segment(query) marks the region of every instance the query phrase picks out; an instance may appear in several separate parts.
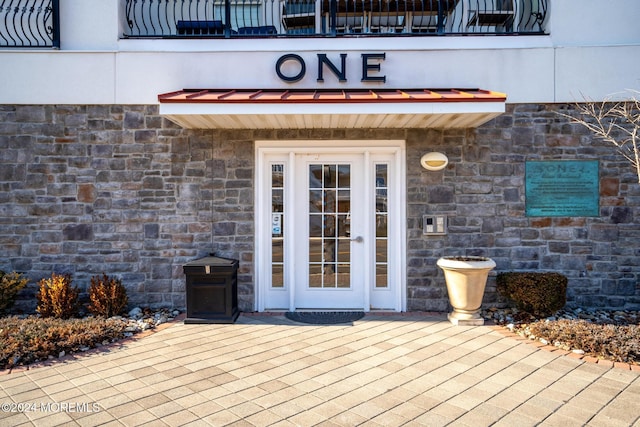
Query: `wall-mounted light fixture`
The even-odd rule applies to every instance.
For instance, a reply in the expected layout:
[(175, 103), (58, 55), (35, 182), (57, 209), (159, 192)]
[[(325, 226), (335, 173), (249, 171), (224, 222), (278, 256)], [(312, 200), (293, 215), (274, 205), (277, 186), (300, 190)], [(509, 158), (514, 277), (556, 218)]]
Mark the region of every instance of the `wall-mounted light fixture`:
[(423, 168), (430, 171), (438, 171), (444, 169), (448, 164), (448, 158), (445, 154), (438, 152), (430, 152), (423, 155), (420, 161)]

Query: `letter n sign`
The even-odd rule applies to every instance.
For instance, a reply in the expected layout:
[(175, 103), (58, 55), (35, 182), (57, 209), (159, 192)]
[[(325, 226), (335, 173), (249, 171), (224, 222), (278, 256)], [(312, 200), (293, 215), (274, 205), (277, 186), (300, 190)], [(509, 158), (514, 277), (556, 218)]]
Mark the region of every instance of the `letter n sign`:
[(318, 54), (318, 75), (317, 82), (324, 82), (323, 75), (323, 64), (327, 65), (332, 72), (337, 76), (339, 81), (343, 82), (347, 81), (346, 74), (346, 60), (347, 54), (343, 53), (340, 54), (341, 62), (341, 68), (339, 71), (336, 66), (328, 59), (326, 54)]

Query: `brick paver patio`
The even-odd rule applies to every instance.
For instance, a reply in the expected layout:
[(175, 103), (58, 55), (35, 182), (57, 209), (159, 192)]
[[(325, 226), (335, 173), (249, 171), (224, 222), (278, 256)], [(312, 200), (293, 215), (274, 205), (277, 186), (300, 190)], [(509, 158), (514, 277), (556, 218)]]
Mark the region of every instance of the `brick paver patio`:
[(233, 325), (186, 325), (180, 322), (144, 338), (129, 341), (33, 368), (0, 375), (0, 426), (137, 426), (141, 425), (198, 426), (250, 425), (261, 426), (357, 426), (445, 425), (468, 426), (640, 426), (640, 372), (587, 361), (528, 344), (500, 332), (490, 326), (464, 327), (450, 325), (445, 315), (411, 313), (387, 315), (370, 314), (353, 325), (314, 326), (294, 323), (279, 315), (242, 315)]

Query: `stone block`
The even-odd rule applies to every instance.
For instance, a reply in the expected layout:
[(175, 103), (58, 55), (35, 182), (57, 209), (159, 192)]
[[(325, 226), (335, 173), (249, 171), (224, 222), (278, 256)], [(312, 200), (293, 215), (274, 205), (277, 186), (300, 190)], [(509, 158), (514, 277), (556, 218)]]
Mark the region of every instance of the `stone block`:
[(513, 164), (507, 163), (492, 163), (484, 163), (480, 165), (480, 174), (486, 176), (510, 176), (514, 173), (514, 168)]
[(23, 181), (26, 176), (26, 169), (25, 165), (17, 164), (10, 164), (2, 163), (0, 169), (0, 181)]
[(152, 115), (147, 115), (145, 118), (145, 124), (147, 128), (158, 129), (162, 128), (162, 119), (164, 119), (160, 116)]
[(27, 206), (28, 211), (28, 215), (38, 217), (49, 217), (57, 215), (61, 213), (61, 207), (59, 204), (45, 203), (36, 203)]
[(134, 132), (134, 139), (136, 143), (151, 143), (155, 141), (157, 136), (155, 130), (138, 130)]
[(196, 168), (185, 168), (183, 174), (188, 177), (205, 177), (206, 173), (205, 168), (200, 167), (196, 167)]
[(144, 115), (139, 112), (129, 111), (124, 114), (124, 129), (143, 129), (145, 125)]
[(89, 147), (89, 154), (95, 159), (103, 157), (107, 159), (113, 157), (113, 146), (109, 144), (94, 144)]
[(602, 273), (603, 272), (608, 272), (608, 273), (617, 271), (617, 266), (614, 262), (610, 261), (609, 262), (605, 261), (599, 261), (595, 262), (595, 261), (590, 264), (593, 266), (593, 271), (596, 272)]
[(148, 176), (143, 178), (143, 188), (148, 189), (160, 189), (164, 188), (164, 181), (162, 177), (152, 176)]
[(135, 142), (134, 135), (131, 131), (130, 133), (125, 132), (122, 136), (122, 144), (115, 146), (114, 155), (119, 156), (124, 156), (129, 155), (140, 154), (144, 153), (145, 144)]
[(517, 188), (507, 188), (503, 190), (503, 197), (505, 202), (519, 202), (520, 200), (520, 190)]
[(566, 242), (561, 242), (553, 241), (548, 243), (548, 248), (549, 252), (554, 253), (560, 253), (567, 254), (571, 252), (571, 247), (570, 243)]
[(96, 192), (94, 184), (80, 184), (77, 188), (77, 199), (79, 202), (90, 203), (94, 202), (96, 198)]
[(190, 147), (188, 139), (183, 137), (178, 138), (172, 138), (170, 144), (170, 152), (178, 154), (185, 154), (190, 152)]
[(612, 208), (611, 218), (611, 222), (615, 224), (626, 223), (632, 223), (634, 219), (634, 215), (633, 210), (630, 206), (616, 206)]
[(495, 243), (494, 243), (496, 250), (499, 248), (510, 248), (518, 246), (520, 243), (520, 239), (511, 237), (513, 238), (496, 237), (495, 239)]
[(488, 218), (482, 218), (482, 224), (481, 231), (484, 233), (502, 233), (504, 231), (502, 218), (494, 217), (490, 217)]
[(453, 234), (449, 233), (449, 241), (450, 247), (457, 248), (485, 248), (493, 246), (494, 240), (494, 236), (489, 234), (468, 233), (458, 234)]
[(41, 106), (22, 105), (16, 107), (15, 114), (15, 120), (18, 122), (32, 122), (41, 123), (47, 121), (47, 113), (45, 107)]
[(219, 178), (223, 179), (226, 178), (227, 174), (226, 165), (225, 161), (222, 159), (214, 159), (211, 163), (211, 167), (212, 177), (215, 178)]
[(62, 233), (57, 231), (39, 231), (31, 233), (32, 242), (37, 243), (42, 243), (61, 242), (63, 238)]
[(480, 145), (479, 141), (465, 141), (464, 136), (458, 136), (454, 137), (445, 137), (445, 142), (450, 144), (454, 147), (459, 147), (459, 155), (454, 151), (447, 149), (447, 152), (451, 160), (455, 161), (458, 156), (464, 160), (464, 162), (477, 163), (490, 160), (491, 150), (486, 146)]
[(553, 221), (553, 225), (557, 227), (583, 227), (586, 223), (586, 219), (584, 218), (554, 218)]
[(129, 170), (147, 170), (151, 169), (151, 159), (149, 158), (133, 157), (126, 160), (123, 164), (124, 165), (123, 169), (125, 168)]
[(461, 187), (462, 193), (469, 194), (490, 194), (493, 190), (493, 183), (489, 182), (463, 182)]
[(589, 228), (588, 237), (592, 240), (598, 242), (613, 242), (618, 240), (619, 234), (617, 226), (613, 225), (603, 224), (592, 224)]
[(251, 188), (252, 184), (252, 181), (248, 180), (228, 180), (226, 184), (226, 188), (230, 189), (235, 188)]
[(564, 227), (562, 228), (557, 227), (559, 228), (554, 228), (544, 229), (540, 231), (541, 238), (545, 240), (573, 240), (575, 237), (573, 229)]
[(65, 126), (72, 127), (86, 127), (87, 125), (87, 118), (88, 118), (86, 114), (69, 114), (64, 117), (64, 120)]
[(454, 192), (452, 187), (448, 186), (431, 186), (427, 189), (428, 199), (428, 203), (432, 204), (447, 203), (454, 203)]
[[(81, 222), (85, 221), (90, 220), (90, 216), (85, 216), (85, 205), (81, 203), (75, 203), (67, 202), (62, 204), (61, 213), (66, 216), (75, 217), (74, 221)], [(67, 218), (64, 219), (67, 220)]]
[(600, 197), (617, 197), (620, 193), (620, 181), (618, 177), (603, 177), (600, 181)]
[(10, 123), (4, 122), (0, 120), (0, 135), (14, 135), (18, 133), (19, 127), (19, 125), (15, 123)]
[(582, 272), (586, 271), (586, 262), (585, 258), (581, 256), (571, 255), (566, 255), (568, 256), (563, 256), (560, 262), (560, 270), (564, 272), (568, 272), (573, 271)]
[(178, 186), (178, 197), (182, 200), (200, 200), (200, 184), (187, 183), (189, 184), (182, 184)]
[(97, 119), (105, 119), (109, 117), (109, 113), (110, 111), (109, 106), (105, 105), (89, 105), (86, 109), (86, 113), (88, 118)]
[(540, 258), (539, 249), (534, 247), (535, 248), (528, 248), (520, 247), (512, 249), (512, 258), (515, 260), (537, 260)]
[(531, 220), (531, 226), (534, 227), (538, 228), (549, 227), (552, 225), (552, 219), (547, 217), (548, 218), (535, 218)]
[(456, 215), (460, 217), (468, 217), (472, 218), (485, 217), (496, 217), (496, 204), (464, 203), (466, 204), (457, 204)]

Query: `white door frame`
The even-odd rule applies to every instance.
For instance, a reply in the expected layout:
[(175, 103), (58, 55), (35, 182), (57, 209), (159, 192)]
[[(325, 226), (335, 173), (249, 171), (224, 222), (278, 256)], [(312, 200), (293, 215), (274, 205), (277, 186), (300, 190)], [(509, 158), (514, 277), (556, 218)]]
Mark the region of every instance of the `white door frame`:
[[(396, 285), (393, 297), (393, 306), (389, 310), (406, 311), (406, 156), (404, 140), (284, 140), (280, 141), (255, 141), (255, 148), (255, 253), (255, 310), (262, 311), (273, 308), (295, 310), (294, 294), (295, 290), (293, 286), (286, 287), (286, 283), (294, 283), (293, 268), (285, 269), (285, 288), (281, 289), (283, 301), (282, 307), (266, 307), (266, 293), (274, 291), (270, 289), (271, 275), (271, 240), (272, 232), (270, 219), (271, 207), (271, 197), (269, 193), (271, 178), (271, 158), (286, 164), (290, 175), (295, 169), (296, 154), (364, 154), (366, 160), (380, 153), (393, 155), (393, 184), (391, 189), (394, 196), (395, 214), (399, 220), (390, 222), (388, 233), (396, 236), (388, 250), (397, 266), (393, 272), (393, 281)], [(282, 225), (285, 235), (293, 235), (293, 215), (286, 215)], [(293, 185), (285, 186), (285, 203), (289, 205), (295, 200)], [(365, 286), (365, 311), (369, 311), (371, 287)], [(285, 239), (284, 254), (292, 252), (291, 239)]]

